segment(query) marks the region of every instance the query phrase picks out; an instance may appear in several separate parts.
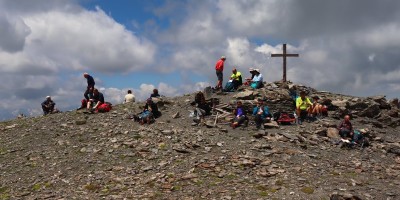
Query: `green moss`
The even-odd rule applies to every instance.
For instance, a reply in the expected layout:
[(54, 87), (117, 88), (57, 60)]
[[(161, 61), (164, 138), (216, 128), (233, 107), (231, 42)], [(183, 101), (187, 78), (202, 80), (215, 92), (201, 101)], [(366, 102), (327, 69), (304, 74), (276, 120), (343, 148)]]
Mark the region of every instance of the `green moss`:
[(4, 194), (0, 194), (0, 200), (9, 200), (10, 199), (10, 195), (7, 193), (2, 193)]
[(0, 194), (4, 193), (9, 189), (7, 187), (0, 187)]
[(176, 185), (172, 187), (172, 191), (177, 191), (182, 190), (182, 186)]
[(32, 187), (32, 190), (35, 191), (36, 191), (40, 190), (42, 185), (40, 183), (36, 183), (38, 184), (34, 184)]
[(268, 192), (264, 191), (262, 191), (258, 193), (259, 195), (264, 197), (268, 196)]
[(314, 193), (314, 189), (310, 187), (305, 187), (301, 189), (302, 192), (308, 194), (313, 194)]

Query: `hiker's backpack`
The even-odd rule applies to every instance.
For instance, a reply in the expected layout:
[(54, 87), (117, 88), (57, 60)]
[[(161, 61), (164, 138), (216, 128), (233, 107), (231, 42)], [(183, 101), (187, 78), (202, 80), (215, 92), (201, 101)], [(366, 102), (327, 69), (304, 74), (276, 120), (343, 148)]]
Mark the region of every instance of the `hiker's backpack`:
[(281, 112), (279, 117), (277, 121), (280, 124), (284, 125), (288, 125), (294, 122), (295, 122), (295, 118), (293, 114), (290, 114), (286, 112)]
[(102, 113), (105, 112), (109, 112), (112, 108), (112, 104), (108, 102), (106, 102), (104, 103), (99, 106), (98, 105), (97, 111)]
[(226, 84), (225, 89), (223, 89), (227, 92), (233, 92), (234, 90), (234, 86), (233, 81), (228, 81)]

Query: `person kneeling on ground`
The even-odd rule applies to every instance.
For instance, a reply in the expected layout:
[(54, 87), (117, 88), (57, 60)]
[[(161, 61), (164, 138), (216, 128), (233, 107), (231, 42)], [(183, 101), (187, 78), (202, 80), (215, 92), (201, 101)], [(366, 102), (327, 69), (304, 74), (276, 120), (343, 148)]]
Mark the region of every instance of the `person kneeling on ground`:
[(47, 96), (45, 101), (41, 103), (42, 108), (44, 115), (51, 114), (55, 112), (55, 105), (54, 100), (53, 102), (50, 96)]
[(352, 138), (353, 134), (353, 127), (351, 122), (350, 121), (350, 117), (349, 115), (345, 115), (344, 120), (338, 125), (339, 135), (344, 139), (348, 138)]
[(250, 86), (252, 87), (250, 88), (257, 89), (258, 89), (262, 87), (263, 78), (262, 74), (261, 74), (259, 69), (254, 69), (254, 72), (255, 74), (252, 80)]
[(94, 112), (99, 106), (105, 102), (104, 99), (104, 95), (95, 88), (93, 91), (93, 95), (91, 99), (87, 102), (87, 110), (91, 112)]
[(234, 129), (242, 124), (247, 120), (248, 123), (248, 119), (242, 106), (242, 102), (238, 100), (236, 108), (234, 109), (233, 113), (235, 116), (234, 120), (233, 118), (233, 123), (231, 125), (232, 128)]
[(308, 113), (311, 113), (311, 106), (313, 105), (309, 99), (309, 98), (306, 97), (306, 93), (303, 91), (300, 92), (300, 98), (299, 96), (296, 100), (296, 112), (299, 117), (299, 124), (301, 124), (303, 120), (307, 119)]
[(257, 129), (261, 128), (261, 125), (266, 122), (270, 121), (272, 116), (269, 111), (269, 108), (265, 105), (264, 105), (262, 100), (258, 98), (257, 105), (253, 110), (253, 116), (255, 116), (255, 120), (256, 126)]

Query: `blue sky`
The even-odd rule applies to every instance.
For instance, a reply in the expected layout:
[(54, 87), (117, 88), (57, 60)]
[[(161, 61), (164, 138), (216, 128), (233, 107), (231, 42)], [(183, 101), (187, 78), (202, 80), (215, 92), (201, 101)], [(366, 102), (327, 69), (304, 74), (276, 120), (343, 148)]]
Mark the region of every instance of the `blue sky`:
[(0, 72), (0, 79), (3, 83), (0, 87), (0, 120), (10, 119), (21, 113), (32, 116), (41, 114), (40, 102), (48, 95), (52, 96), (61, 110), (68, 110), (78, 106), (86, 83), (81, 73), (88, 72), (94, 76), (98, 87), (105, 95), (106, 100), (116, 104), (121, 103), (127, 90), (132, 89), (137, 99), (144, 100), (154, 87), (167, 96), (175, 96), (196, 91), (216, 83), (214, 65), (220, 56), (226, 55), (225, 81), (234, 67), (246, 75), (249, 67), (259, 68), (268, 82), (280, 80), (282, 76), (282, 59), (269, 57), (271, 53), (281, 53), (282, 43), (288, 43), (288, 53), (299, 53), (301, 57), (288, 59), (288, 80), (323, 90), (359, 96), (385, 95), (389, 98), (395, 98), (400, 91), (400, 58), (396, 55), (400, 54), (400, 13), (400, 2), (395, 0), (357, 0), (353, 1), (287, 0), (283, 1), (269, 0), (156, 0), (112, 0), (36, 0), (32, 1), (18, 0), (0, 0)]

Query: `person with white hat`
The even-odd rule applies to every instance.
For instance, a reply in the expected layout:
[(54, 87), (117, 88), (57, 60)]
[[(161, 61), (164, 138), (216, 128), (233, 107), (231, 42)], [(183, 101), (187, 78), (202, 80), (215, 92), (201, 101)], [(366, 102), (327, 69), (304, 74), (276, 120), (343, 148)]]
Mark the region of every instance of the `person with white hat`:
[(261, 74), (259, 69), (254, 69), (255, 74), (252, 80), (250, 86), (252, 87), (250, 88), (257, 89), (262, 87), (263, 78), (262, 74)]
[(217, 84), (215, 88), (216, 89), (222, 89), (223, 75), (224, 63), (226, 59), (226, 57), (225, 56), (221, 56), (221, 57), (217, 62), (215, 67), (216, 73), (218, 80)]
[(44, 115), (50, 114), (54, 112), (55, 110), (55, 104), (52, 100), (50, 96), (47, 96), (45, 101), (41, 103), (42, 109), (44, 113)]
[(255, 71), (254, 68), (249, 68), (249, 73), (250, 71), (251, 77), (250, 78), (246, 78), (246, 83), (245, 81), (244, 85), (250, 85), (252, 80), (253, 79), (255, 75)]

